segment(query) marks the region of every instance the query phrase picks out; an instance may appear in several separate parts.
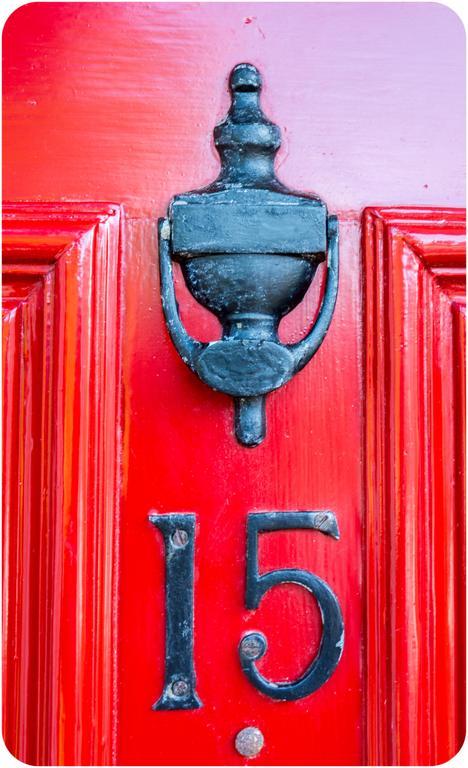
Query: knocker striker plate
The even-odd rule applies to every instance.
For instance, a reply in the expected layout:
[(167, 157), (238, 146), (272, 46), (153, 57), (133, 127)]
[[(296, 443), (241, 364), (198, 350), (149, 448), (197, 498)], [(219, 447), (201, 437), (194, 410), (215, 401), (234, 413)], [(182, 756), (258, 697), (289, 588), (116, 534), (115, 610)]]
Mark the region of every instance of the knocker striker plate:
[[(221, 159), (220, 175), (212, 184), (201, 190), (175, 196), (170, 203), (167, 219), (160, 219), (159, 242), (161, 293), (166, 323), (172, 339), (184, 362), (209, 386), (232, 396), (235, 402), (235, 428), (238, 441), (248, 447), (258, 445), (265, 437), (265, 395), (286, 383), (310, 361), (325, 337), (333, 315), (338, 287), (338, 223), (335, 216), (329, 216), (324, 202), (319, 197), (291, 192), (275, 176), (274, 159), (281, 142), (279, 129), (264, 116), (259, 103), (261, 80), (259, 71), (250, 64), (238, 64), (229, 77), (232, 101), (227, 117), (214, 130), (214, 140)], [(186, 284), (195, 299), (219, 318), (223, 329), (222, 339), (204, 344), (190, 337), (179, 318), (172, 273), (172, 260), (180, 263)], [(296, 343), (284, 345), (278, 339), (278, 324), (303, 298), (313, 279), (319, 263), (325, 260), (327, 264), (326, 287), (317, 320), (305, 338)]]

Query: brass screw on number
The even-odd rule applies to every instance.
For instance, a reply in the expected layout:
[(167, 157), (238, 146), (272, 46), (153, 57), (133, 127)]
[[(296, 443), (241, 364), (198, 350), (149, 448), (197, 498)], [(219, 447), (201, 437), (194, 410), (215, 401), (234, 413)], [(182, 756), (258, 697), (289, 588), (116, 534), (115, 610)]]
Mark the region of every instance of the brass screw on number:
[(252, 634), (245, 637), (241, 642), (241, 650), (243, 655), (250, 660), (254, 660), (260, 657), (262, 653), (263, 647), (261, 640), (259, 636), (255, 634)]
[(187, 532), (183, 529), (176, 529), (171, 536), (171, 541), (174, 547), (179, 548), (183, 548), (188, 542), (189, 537)]
[(235, 746), (238, 753), (244, 757), (254, 757), (258, 755), (264, 746), (264, 737), (262, 733), (257, 727), (250, 726), (241, 730), (237, 735), (235, 739)]
[(189, 684), (184, 680), (177, 680), (172, 683), (171, 690), (174, 696), (181, 698), (189, 694)]

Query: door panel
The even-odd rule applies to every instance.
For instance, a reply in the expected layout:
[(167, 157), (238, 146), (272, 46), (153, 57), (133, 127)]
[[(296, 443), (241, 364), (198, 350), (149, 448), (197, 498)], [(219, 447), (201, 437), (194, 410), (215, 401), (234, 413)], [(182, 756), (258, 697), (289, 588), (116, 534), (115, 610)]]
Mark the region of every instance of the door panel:
[(19, 759), (36, 764), (106, 764), (112, 761), (115, 718), (116, 585), (115, 550), (119, 508), (120, 330), (119, 291), (119, 207), (98, 203), (69, 204), (11, 204), (4, 207), (3, 262), (4, 463), (3, 532), (3, 732), (7, 746)]
[[(208, 762), (238, 764), (233, 737), (249, 723), (263, 730), (266, 744), (260, 758), (278, 765), (286, 760), (307, 764), (312, 742), (318, 763), (361, 763), (362, 734), (361, 607), (362, 486), (361, 473), (362, 386), (359, 365), (359, 228), (357, 222), (342, 220), (342, 259), (348, 266), (342, 277), (336, 311), (327, 339), (311, 364), (282, 389), (270, 396), (267, 403), (267, 438), (257, 449), (245, 449), (236, 442), (233, 432), (233, 406), (230, 397), (211, 391), (188, 370), (169, 340), (160, 305), (157, 274), (153, 264), (139, 274), (133, 293), (131, 310), (127, 305), (126, 327), (138, 334), (138, 354), (133, 355), (124, 384), (131, 421), (124, 451), (124, 466), (128, 471), (121, 531), (121, 573), (126, 575), (121, 594), (120, 633), (120, 758), (124, 764)], [(242, 672), (236, 647), (244, 631), (259, 629), (268, 637), (269, 650), (259, 666), (263, 674), (277, 680), (297, 677), (306, 667), (319, 633), (317, 609), (311, 594), (292, 584), (273, 589), (255, 612), (245, 609), (246, 517), (249, 512), (297, 510), (334, 510), (341, 533), (339, 542), (312, 531), (290, 531), (260, 536), (260, 570), (302, 567), (326, 580), (338, 597), (344, 613), (346, 639), (342, 659), (330, 680), (310, 697), (296, 702), (276, 702), (255, 691)], [(190, 511), (197, 515), (195, 590), (195, 658), (198, 681), (197, 690), (205, 706), (198, 711), (151, 712), (151, 705), (162, 692), (164, 645), (164, 566), (162, 541), (146, 518), (153, 509), (159, 514)], [(297, 338), (313, 316), (320, 288), (318, 284), (283, 329), (283, 339)], [(195, 306), (191, 312), (190, 330), (198, 338), (214, 337), (210, 319)], [(340, 728), (340, 738), (333, 737), (337, 696), (346, 718)], [(151, 738), (161, 727), (163, 735), (183, 730), (184, 739)], [(189, 311), (185, 290), (179, 296), (184, 319)]]
[(444, 762), (460, 748), (465, 732), (465, 532), (464, 521), (465, 499), (465, 394), (466, 256), (464, 211), (458, 209), (375, 208), (366, 210), (363, 222), (366, 418), (366, 492), (367, 632), (368, 744), (370, 762), (388, 764), (426, 764)]

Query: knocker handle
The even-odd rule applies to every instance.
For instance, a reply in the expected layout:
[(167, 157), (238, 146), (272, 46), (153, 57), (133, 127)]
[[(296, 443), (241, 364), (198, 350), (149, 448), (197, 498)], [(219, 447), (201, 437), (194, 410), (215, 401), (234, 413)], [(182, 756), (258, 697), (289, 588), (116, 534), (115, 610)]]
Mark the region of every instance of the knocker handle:
[(180, 319), (174, 284), (170, 250), (170, 222), (163, 218), (158, 221), (159, 245), (159, 260), (160, 278), (161, 300), (166, 323), (171, 339), (184, 362), (194, 371), (197, 357), (206, 345), (192, 338), (187, 332)]
[(316, 322), (306, 337), (297, 343), (287, 345), (288, 350), (292, 353), (294, 360), (294, 373), (300, 371), (311, 359), (315, 354), (324, 340), (333, 316), (338, 292), (339, 274), (339, 247), (338, 220), (336, 216), (330, 215), (327, 219), (327, 238), (328, 242), (326, 287), (319, 313)]

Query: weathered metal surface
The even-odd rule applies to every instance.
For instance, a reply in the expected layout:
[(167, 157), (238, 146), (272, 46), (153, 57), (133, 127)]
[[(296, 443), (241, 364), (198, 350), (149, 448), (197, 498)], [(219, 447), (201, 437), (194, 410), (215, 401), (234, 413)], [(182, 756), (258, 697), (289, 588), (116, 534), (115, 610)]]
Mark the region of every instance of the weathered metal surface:
[(258, 561), (259, 543), (259, 533), (266, 532), (297, 529), (317, 530), (336, 539), (339, 535), (336, 517), (332, 512), (279, 512), (249, 513), (247, 523), (246, 607), (252, 610), (257, 609), (264, 595), (273, 587), (283, 584), (296, 584), (302, 586), (314, 596), (319, 606), (322, 623), (322, 635), (318, 652), (299, 679), (286, 682), (272, 682), (260, 674), (254, 662), (262, 658), (267, 649), (267, 638), (260, 632), (249, 633), (243, 637), (239, 645), (239, 653), (242, 669), (250, 681), (259, 691), (273, 699), (284, 701), (294, 701), (310, 695), (328, 680), (336, 668), (342, 655), (344, 643), (344, 629), (342, 613), (337, 598), (327, 583), (312, 573), (298, 569), (281, 569), (260, 574)]
[(236, 735), (235, 744), (236, 749), (241, 756), (248, 758), (257, 757), (264, 745), (264, 738), (262, 732), (256, 727), (249, 726), (243, 729)]
[(202, 704), (196, 692), (196, 682), (193, 651), (194, 641), (194, 578), (195, 532), (196, 526), (195, 515), (187, 513), (149, 514), (149, 521), (160, 530), (164, 539), (165, 563), (166, 572), (165, 581), (165, 650), (164, 689), (162, 695), (153, 705), (153, 710), (198, 709)]
[[(322, 343), (331, 321), (338, 289), (338, 226), (336, 217), (327, 216), (326, 206), (318, 197), (290, 192), (275, 176), (274, 158), (281, 144), (279, 129), (264, 116), (259, 103), (261, 80), (259, 71), (251, 64), (238, 64), (229, 76), (232, 103), (227, 116), (214, 130), (214, 141), (221, 160), (221, 170), (215, 182), (199, 191), (175, 196), (169, 207), (168, 219), (160, 222), (160, 269), (162, 302), (171, 338), (185, 362), (210, 386), (235, 398), (235, 428), (238, 441), (248, 447), (257, 446), (265, 438), (264, 395), (282, 386), (309, 361)], [(218, 317), (223, 327), (223, 340), (200, 345), (187, 334), (179, 318), (173, 283), (171, 258), (180, 262), (186, 283), (194, 298)], [(327, 282), (319, 315), (306, 337), (292, 345), (282, 345), (278, 338), (278, 324), (303, 298), (328, 250)]]

